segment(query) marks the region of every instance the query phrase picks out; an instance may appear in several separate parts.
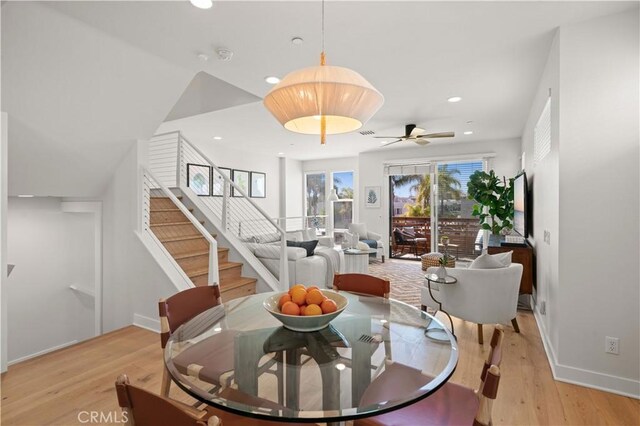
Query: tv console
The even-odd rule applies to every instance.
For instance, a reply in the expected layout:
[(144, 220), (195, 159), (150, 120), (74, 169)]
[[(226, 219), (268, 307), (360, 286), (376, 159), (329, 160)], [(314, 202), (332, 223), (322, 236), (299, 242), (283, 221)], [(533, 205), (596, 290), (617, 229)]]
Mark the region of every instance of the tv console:
[(522, 294), (532, 294), (532, 290), (534, 285), (535, 269), (534, 256), (533, 249), (529, 243), (525, 241), (524, 245), (511, 243), (503, 243), (499, 245), (489, 243), (488, 254), (505, 253), (503, 252), (513, 251), (512, 258), (512, 262), (523, 264), (523, 272), (520, 284), (519, 293)]

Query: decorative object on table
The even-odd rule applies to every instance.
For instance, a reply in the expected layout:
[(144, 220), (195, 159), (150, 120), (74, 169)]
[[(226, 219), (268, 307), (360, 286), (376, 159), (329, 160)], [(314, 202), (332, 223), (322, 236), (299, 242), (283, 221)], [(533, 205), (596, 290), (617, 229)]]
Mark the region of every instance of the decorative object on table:
[(231, 169), (222, 167), (219, 167), (220, 173), (214, 169), (212, 171), (213, 175), (212, 182), (212, 196), (224, 196), (224, 188), (225, 180), (223, 177), (223, 175), (230, 179), (231, 179)]
[[(432, 253), (428, 253), (421, 256), (422, 270), (425, 271), (430, 267), (436, 267), (440, 266), (440, 259), (443, 257), (443, 253), (433, 252)], [(455, 268), (455, 259), (453, 256), (449, 256), (447, 260), (446, 267)]]
[(383, 95), (358, 73), (348, 68), (326, 65), (324, 47), (324, 0), (322, 0), (322, 50), (320, 56), (320, 66), (310, 67), (294, 71), (286, 75), (264, 98), (263, 104), (287, 130), (299, 133), (320, 135), (321, 145), (326, 143), (326, 134), (336, 134), (352, 132), (360, 128), (377, 112), (384, 102)]
[(250, 174), (250, 198), (266, 198), (266, 174), (261, 172), (255, 172), (251, 171)]
[(328, 213), (326, 225), (326, 232), (328, 236), (333, 237), (334, 217), (334, 205), (333, 203), (339, 200), (337, 193), (336, 188), (332, 188), (329, 195), (326, 200), (328, 204)]
[[(232, 172), (232, 180), (245, 194), (249, 194), (250, 176), (250, 171), (238, 170), (234, 169)], [(237, 191), (233, 187), (232, 196), (237, 197), (242, 197), (242, 194)]]
[(187, 185), (197, 196), (211, 196), (211, 166), (205, 165), (187, 163)]
[(490, 169), (489, 173), (478, 170), (471, 174), (468, 183), (468, 198), (478, 202), (473, 206), (472, 216), (478, 217), (482, 229), (489, 231), (495, 235), (501, 235), (502, 232), (513, 228), (513, 222), (514, 206), (513, 197), (514, 191), (513, 184), (514, 178), (511, 178), (507, 181), (505, 177), (501, 179), (497, 177), (494, 171)]
[(369, 245), (362, 241), (358, 241), (355, 248), (362, 251), (368, 251), (372, 249), (369, 246)]
[(370, 208), (379, 208), (381, 204), (380, 205), (381, 195), (381, 186), (365, 186), (365, 207)]
[(446, 268), (447, 262), (453, 258), (446, 253), (441, 257), (438, 259), (439, 267), (436, 273), (436, 274), (440, 279), (444, 279), (448, 276)]
[[(347, 298), (335, 292), (328, 290), (322, 290), (322, 294), (335, 304), (335, 311), (316, 315), (300, 314), (300, 306), (306, 301), (300, 300), (296, 301), (296, 293), (280, 293), (268, 297), (264, 300), (263, 305), (266, 310), (283, 324), (284, 327), (294, 331), (307, 332), (316, 331), (324, 328), (328, 326), (330, 322), (344, 311), (348, 304)], [(289, 314), (285, 314), (291, 305), (285, 305), (291, 303), (297, 305), (298, 313)], [(290, 301), (284, 303), (280, 303), (282, 298), (290, 295)], [(306, 298), (311, 291), (305, 293)], [(295, 289), (295, 286), (290, 289), (290, 292)], [(307, 309), (312, 305), (307, 305)], [(280, 309), (279, 305), (283, 306)]]

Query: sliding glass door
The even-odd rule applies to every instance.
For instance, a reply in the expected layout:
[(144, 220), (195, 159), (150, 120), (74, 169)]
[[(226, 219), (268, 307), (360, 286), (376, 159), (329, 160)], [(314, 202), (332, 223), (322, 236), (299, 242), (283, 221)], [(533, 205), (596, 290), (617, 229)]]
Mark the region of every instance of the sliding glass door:
[(460, 260), (471, 260), (479, 254), (479, 227), (477, 218), (471, 216), (474, 201), (467, 199), (467, 184), (470, 176), (475, 170), (484, 170), (484, 162), (480, 160), (472, 161), (438, 162), (388, 168), (390, 191), (391, 240), (392, 256), (417, 260), (421, 254), (437, 251), (441, 252), (445, 249), (441, 242), (445, 235), (449, 241), (448, 252)]

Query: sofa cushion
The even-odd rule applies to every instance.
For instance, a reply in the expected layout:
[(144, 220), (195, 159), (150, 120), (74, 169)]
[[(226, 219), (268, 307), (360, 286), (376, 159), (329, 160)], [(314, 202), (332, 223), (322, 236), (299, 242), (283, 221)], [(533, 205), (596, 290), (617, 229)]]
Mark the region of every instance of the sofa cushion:
[[(279, 245), (263, 244), (258, 244), (254, 251), (254, 255), (259, 258), (266, 259), (280, 259), (280, 250), (281, 250)], [(287, 247), (287, 260), (294, 261), (307, 257), (306, 250), (300, 247)]]
[(289, 241), (288, 239), (287, 243), (287, 247), (300, 247), (306, 249), (307, 253), (307, 257), (313, 255), (316, 247), (318, 243), (318, 240), (304, 241)]
[(286, 239), (289, 241), (305, 241), (306, 239), (304, 235), (303, 231), (292, 231), (286, 233)]
[(503, 268), (506, 266), (498, 259), (491, 255), (484, 253), (476, 258), (469, 267), (469, 269), (494, 269)]
[(301, 241), (310, 241), (316, 239), (317, 239), (316, 233), (316, 229), (314, 228), (307, 228), (303, 230), (302, 231), (302, 235), (303, 237)]
[(254, 236), (253, 239), (254, 239), (256, 243), (263, 243), (261, 244), (274, 242), (280, 240), (280, 234), (278, 233), (270, 233), (266, 234), (263, 234)]
[(367, 228), (365, 223), (352, 223), (350, 224), (349, 225), (349, 232), (353, 234), (357, 233), (359, 235), (359, 239), (363, 239), (367, 238), (368, 233), (367, 232)]

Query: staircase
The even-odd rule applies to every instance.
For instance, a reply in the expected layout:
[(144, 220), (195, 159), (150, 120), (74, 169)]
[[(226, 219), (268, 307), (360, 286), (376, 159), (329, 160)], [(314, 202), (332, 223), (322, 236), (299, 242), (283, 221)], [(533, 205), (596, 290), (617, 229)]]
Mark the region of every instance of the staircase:
[[(169, 197), (150, 196), (150, 228), (153, 233), (163, 245), (195, 286), (203, 286), (208, 285), (209, 261), (209, 243)], [(221, 297), (223, 301), (226, 301), (256, 293), (256, 279), (252, 278), (242, 277), (242, 271), (243, 263), (229, 261), (228, 257), (229, 249), (218, 247), (218, 263)], [(177, 197), (180, 201), (183, 197)]]

